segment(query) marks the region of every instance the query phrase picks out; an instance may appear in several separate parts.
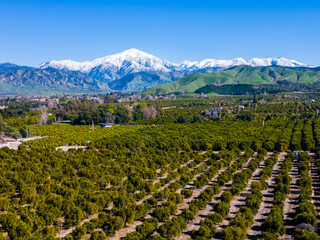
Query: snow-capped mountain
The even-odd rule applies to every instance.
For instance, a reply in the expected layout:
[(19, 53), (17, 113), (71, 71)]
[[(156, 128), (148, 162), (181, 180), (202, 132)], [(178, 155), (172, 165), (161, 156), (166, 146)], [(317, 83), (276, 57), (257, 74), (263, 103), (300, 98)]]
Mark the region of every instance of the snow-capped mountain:
[(207, 59), (204, 60), (199, 62), (192, 62), (186, 61), (182, 62), (179, 66), (188, 70), (192, 70), (196, 71), (202, 69), (210, 68), (225, 69), (230, 68), (235, 66), (244, 65), (255, 67), (268, 66), (272, 66), (295, 67), (312, 67), (305, 64), (297, 62), (297, 61), (284, 58), (280, 57), (282, 58), (253, 58), (249, 60), (246, 60), (242, 58), (237, 58), (229, 60), (225, 60)]
[(62, 70), (77, 71), (88, 74), (91, 77), (99, 79), (112, 80), (118, 79), (127, 75), (131, 73), (140, 72), (167, 72), (176, 71), (178, 65), (169, 62), (158, 58), (154, 56), (136, 49), (130, 49), (123, 52), (116, 54), (96, 59), (93, 61), (81, 62), (77, 62), (69, 60), (65, 60), (59, 61), (53, 60), (39, 65), (38, 68), (46, 68), (50, 67), (55, 68)]
[(194, 72), (206, 72), (222, 70), (232, 67), (242, 65), (246, 65), (255, 67), (262, 66), (270, 66), (301, 67), (312, 67), (305, 64), (297, 62), (297, 61), (284, 58), (255, 58), (248, 60), (242, 58), (238, 58), (227, 60), (206, 59), (199, 62), (184, 61), (180, 64), (171, 63), (165, 60), (163, 60), (152, 55), (135, 49), (130, 49), (120, 53), (96, 59), (92, 61), (81, 62), (77, 62), (69, 60), (63, 60), (59, 61), (53, 60), (39, 65), (38, 68), (44, 69), (50, 67), (55, 68), (60, 70), (79, 71), (86, 74), (89, 77), (109, 82), (123, 77), (131, 73), (144, 72), (154, 72), (159, 73), (178, 72), (184, 75)]

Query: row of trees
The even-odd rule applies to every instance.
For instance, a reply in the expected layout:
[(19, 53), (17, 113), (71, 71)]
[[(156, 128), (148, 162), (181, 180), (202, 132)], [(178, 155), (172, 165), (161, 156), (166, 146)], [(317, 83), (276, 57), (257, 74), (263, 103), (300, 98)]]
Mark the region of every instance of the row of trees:
[[(113, 200), (114, 206), (112, 210), (112, 215), (120, 217), (124, 223), (132, 224), (134, 220), (143, 220), (148, 212), (154, 216), (152, 219), (156, 219), (156, 221), (163, 221), (176, 212), (178, 204), (183, 202), (183, 195), (174, 192), (176, 191), (171, 186), (175, 183), (171, 183), (163, 190), (154, 193), (152, 197), (147, 199), (144, 203), (136, 205), (134, 201), (128, 201), (126, 197), (120, 196)], [(183, 183), (181, 179), (184, 173), (190, 172), (192, 175), (202, 171), (207, 168), (201, 165), (209, 155), (211, 155), (216, 158), (215, 154), (209, 153), (210, 154), (205, 154), (195, 157), (194, 161), (189, 163), (184, 167), (176, 169), (178, 171), (173, 171), (164, 179), (168, 179), (158, 185), (166, 184), (176, 179), (180, 176), (179, 184)], [(146, 224), (146, 226), (142, 225), (139, 229), (140, 232), (147, 231), (144, 227), (148, 229), (150, 226), (149, 220)], [(131, 234), (127, 237), (134, 237), (135, 238), (141, 236), (142, 233), (137, 232), (136, 234)], [(158, 201), (165, 201), (159, 206), (157, 206)], [(196, 166), (193, 164), (200, 163)], [(86, 231), (90, 233), (89, 229)], [(174, 165), (170, 166), (174, 168)], [(109, 234), (106, 232), (107, 236)], [(91, 220), (91, 222), (95, 220)]]
[(289, 152), (286, 157), (282, 164), (281, 168), (277, 177), (276, 178), (276, 184), (274, 188), (274, 195), (273, 206), (270, 213), (263, 223), (261, 227), (262, 229), (263, 239), (276, 239), (279, 235), (283, 235), (286, 230), (283, 219), (283, 215), (284, 201), (286, 200), (286, 196), (290, 193), (290, 187), (291, 177), (289, 176), (289, 172), (292, 168), (292, 161), (294, 157), (292, 152)]
[[(253, 216), (252, 209), (246, 207), (242, 207), (239, 211), (234, 219), (230, 221), (228, 227), (223, 230), (223, 239), (229, 239), (227, 240), (236, 239), (246, 239), (246, 233), (248, 229), (253, 223)], [(249, 180), (252, 176), (253, 172), (258, 169), (259, 165), (264, 159), (264, 157), (267, 153), (266, 149), (262, 149), (257, 156), (250, 161), (247, 169), (245, 169), (238, 173), (233, 176), (233, 183), (231, 189), (231, 195), (228, 200), (231, 200), (234, 195), (240, 195), (241, 191), (245, 189)]]
[[(184, 209), (178, 218), (168, 219), (158, 230), (161, 236), (167, 239), (168, 238), (180, 235), (182, 231), (187, 227), (186, 222), (193, 219), (200, 209), (206, 208), (206, 202), (210, 201), (216, 193), (220, 192), (220, 186), (217, 184), (213, 184), (200, 194), (198, 198), (192, 200), (189, 205), (189, 208)], [(217, 155), (213, 155), (205, 162), (211, 167), (205, 171), (201, 174), (198, 177), (194, 182), (201, 179), (203, 180), (202, 176), (206, 176), (205, 180), (206, 179), (212, 179), (222, 167), (228, 166), (233, 159), (235, 159), (236, 155), (235, 153), (226, 151), (224, 151)], [(127, 235), (125, 239), (143, 239), (137, 226), (136, 232)], [(189, 189), (182, 189), (181, 194), (188, 198), (192, 196), (193, 188)], [(149, 235), (153, 234), (150, 231)], [(209, 180), (205, 183), (208, 184)], [(218, 161), (218, 159), (222, 159)], [(189, 180), (192, 181), (192, 179)]]
[[(213, 123), (176, 124), (161, 126), (123, 126), (107, 129), (97, 128), (93, 130), (86, 126), (32, 126), (33, 134), (53, 136), (27, 143), (31, 150), (26, 150), (26, 144), (22, 144), (20, 150), (16, 151), (5, 149), (0, 150), (3, 171), (0, 175), (0, 189), (2, 209), (23, 216), (21, 220), (31, 226), (40, 226), (38, 233), (31, 230), (31, 234), (43, 234), (48, 230), (41, 226), (48, 226), (52, 225), (65, 228), (76, 225), (84, 219), (91, 215), (102, 211), (113, 203), (115, 207), (112, 211), (113, 216), (120, 217), (125, 224), (143, 218), (149, 210), (155, 206), (155, 202), (161, 199), (168, 200), (176, 204), (186, 195), (190, 195), (190, 191), (184, 191), (181, 197), (167, 192), (161, 192), (147, 203), (152, 207), (133, 205), (148, 194), (152, 195), (162, 186), (169, 183), (170, 179), (180, 179), (177, 183), (168, 184), (172, 191), (183, 186), (195, 175), (203, 170), (203, 166), (192, 173), (184, 169), (174, 172), (177, 165), (185, 163), (196, 156), (195, 162), (203, 162), (207, 157), (206, 165), (214, 167), (196, 180), (197, 187), (204, 186), (220, 166), (212, 164), (218, 159), (215, 155), (197, 156), (198, 151), (226, 148), (233, 149), (240, 148), (245, 149), (252, 145), (258, 150), (267, 142), (277, 143), (288, 121), (277, 121), (269, 120), (263, 128), (260, 121), (240, 122), (229, 121)], [(67, 144), (74, 145), (84, 145), (88, 140), (93, 142), (86, 150), (70, 150), (69, 152), (55, 151), (54, 147)], [(217, 179), (221, 187), (242, 164), (238, 163)], [(159, 168), (168, 172), (168, 179), (152, 184)], [(201, 207), (207, 202), (198, 200), (194, 203)], [(62, 217), (66, 220), (63, 224), (60, 220)], [(193, 167), (192, 162), (187, 168)]]
[(299, 200), (299, 204), (296, 210), (294, 221), (297, 226), (294, 235), (296, 239), (319, 239), (320, 237), (315, 233), (318, 226), (317, 212), (313, 203), (312, 202), (312, 193), (313, 191), (312, 186), (313, 182), (310, 173), (311, 156), (307, 153), (303, 152), (299, 154), (299, 158), (298, 167), (300, 177), (297, 183), (298, 183), (300, 190)]

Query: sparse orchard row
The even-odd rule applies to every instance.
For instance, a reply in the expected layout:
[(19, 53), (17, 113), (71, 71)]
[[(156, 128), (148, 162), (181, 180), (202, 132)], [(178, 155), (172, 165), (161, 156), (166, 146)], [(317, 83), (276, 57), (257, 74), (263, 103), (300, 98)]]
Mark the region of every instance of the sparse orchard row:
[(313, 181), (310, 175), (311, 163), (311, 158), (309, 154), (305, 152), (299, 154), (298, 165), (299, 172), (300, 176), (298, 183), (300, 190), (299, 200), (299, 204), (296, 209), (294, 218), (293, 220), (296, 226), (293, 234), (296, 239), (320, 239), (320, 237), (314, 232), (317, 232), (318, 226), (317, 212), (314, 204), (312, 201)]
[(273, 194), (273, 206), (269, 214), (261, 226), (262, 234), (262, 239), (276, 238), (280, 235), (284, 234), (286, 230), (283, 218), (283, 214), (286, 197), (290, 192), (290, 183), (292, 179), (289, 175), (289, 172), (292, 168), (292, 159), (294, 158), (293, 153), (288, 153), (285, 159), (282, 164), (278, 175), (275, 180), (275, 184)]
[[(172, 171), (168, 174), (166, 178), (161, 178), (160, 182), (156, 184), (153, 191), (157, 191), (157, 193), (164, 199), (170, 198), (170, 188), (173, 184), (179, 180), (179, 184), (183, 184), (183, 182), (180, 178), (188, 174), (192, 176), (206, 168), (203, 165), (209, 160), (205, 160), (206, 156), (202, 154), (198, 155), (195, 154), (195, 159), (190, 160), (186, 163), (181, 164), (179, 168)], [(137, 201), (137, 204), (131, 204), (130, 209), (134, 210), (130, 214), (135, 214), (131, 218), (137, 219), (144, 218), (148, 211), (149, 211), (157, 204), (158, 200), (157, 198), (150, 199), (153, 195), (156, 196), (156, 194), (150, 194), (143, 198), (142, 197), (141, 192), (133, 195)], [(63, 237), (71, 233), (74, 235), (85, 227), (80, 227), (77, 229), (74, 227), (67, 229), (62, 229), (58, 234), (59, 237)], [(94, 220), (104, 215), (95, 214), (94, 216), (90, 216), (86, 219), (81, 222), (86, 225), (90, 224), (90, 227), (86, 228), (89, 232), (91, 228), (95, 228), (93, 223), (97, 220)], [(119, 203), (125, 199), (121, 197), (114, 201), (112, 206), (105, 210), (111, 211), (110, 210), (119, 208)], [(220, 158), (219, 155), (212, 154), (212, 157), (216, 158)], [(157, 181), (152, 181), (153, 183)], [(170, 167), (174, 167), (175, 165)], [(72, 232), (75, 231), (75, 233)]]
[[(188, 203), (185, 208), (182, 204), (182, 206), (177, 205), (177, 210), (183, 209), (183, 213), (184, 212), (186, 207), (190, 205), (193, 206), (193, 205), (198, 208), (201, 204), (199, 201), (198, 203), (194, 202), (193, 198), (195, 197), (194, 194), (194, 190), (199, 189), (203, 189), (199, 191), (202, 195), (203, 192), (208, 190), (206, 185), (208, 184), (209, 179), (212, 179), (221, 169), (227, 166), (233, 161), (234, 161), (235, 155), (233, 157), (232, 155), (224, 157), (221, 162), (215, 162), (208, 170), (204, 172), (204, 174), (198, 176), (198, 178), (193, 181), (192, 182), (193, 187), (191, 188), (179, 189), (175, 191), (181, 191), (182, 194), (188, 194), (184, 196), (188, 202)], [(128, 234), (127, 237), (128, 238), (138, 237), (142, 238), (143, 237), (147, 237), (140, 234), (141, 230), (137, 232)], [(156, 216), (159, 214), (153, 215), (155, 214), (151, 214), (160, 222), (163, 222), (167, 219), (162, 219)], [(241, 161), (239, 160), (242, 159), (242, 156), (241, 155), (237, 161)], [(217, 189), (218, 185), (213, 188)], [(247, 154), (243, 155), (246, 156), (250, 156)], [(138, 230), (142, 227), (137, 227)], [(159, 210), (162, 208), (161, 206)], [(171, 220), (167, 221), (170, 222)]]
[[(194, 216), (198, 211), (206, 206), (206, 202), (212, 198), (214, 194), (219, 192), (220, 186), (216, 183), (211, 186), (212, 187), (207, 186), (203, 187), (198, 198), (194, 199), (193, 196), (190, 202), (177, 217), (174, 217), (163, 224), (158, 224), (161, 225), (158, 231), (165, 238), (179, 235), (181, 231), (185, 228), (186, 221)], [(249, 151), (237, 160), (227, 169), (219, 174), (216, 178), (221, 179), (219, 184), (223, 185), (224, 184), (221, 178), (222, 176), (226, 177), (232, 175), (232, 173), (236, 171), (239, 167), (241, 167), (243, 163), (247, 161), (253, 152)], [(143, 235), (143, 233), (141, 233), (141, 229), (137, 227), (137, 232), (131, 233), (127, 235), (126, 239), (133, 239), (137, 238), (140, 239), (144, 239), (147, 237), (151, 237), (152, 232), (147, 235)], [(214, 178), (215, 174), (211, 171), (209, 171), (210, 177), (208, 178)], [(230, 160), (223, 165), (221, 167), (230, 165)], [(230, 174), (225, 174), (228, 172)]]
[(228, 226), (223, 230), (223, 239), (228, 239), (228, 240), (237, 238), (238, 239), (247, 239), (247, 231), (254, 222), (254, 215), (258, 213), (263, 197), (262, 191), (267, 189), (268, 187), (266, 180), (271, 177), (270, 169), (272, 173), (273, 166), (277, 163), (278, 159), (278, 153), (274, 153), (273, 155), (264, 161), (261, 165), (265, 166), (261, 170), (258, 177), (256, 181), (252, 181), (250, 189), (251, 193), (245, 197), (245, 205), (240, 208), (238, 213), (237, 213), (235, 218), (230, 221)]
[(283, 152), (278, 155), (278, 153), (274, 153), (270, 158), (265, 161), (264, 166), (260, 173), (260, 175), (256, 182), (251, 184), (251, 193), (247, 196), (246, 201), (246, 207), (251, 208), (254, 215), (253, 222), (249, 228), (247, 232), (247, 239), (255, 239), (262, 234), (261, 227), (262, 223), (269, 214), (272, 207), (273, 207), (274, 187), (276, 180), (286, 154), (287, 153)]
[[(258, 167), (262, 164), (267, 153), (266, 150), (263, 149), (255, 159), (251, 160), (247, 169), (243, 170), (240, 174), (245, 175), (242, 178), (234, 179), (233, 184), (231, 188), (231, 192), (234, 197), (232, 204), (237, 206), (234, 206), (231, 214), (220, 224), (219, 229), (215, 237), (221, 237), (221, 235), (223, 239), (234, 239), (236, 236), (240, 239), (245, 239), (247, 230), (253, 222), (253, 216), (252, 209), (246, 207), (245, 196), (246, 196), (245, 192), (250, 190), (250, 186), (247, 186), (249, 182), (253, 183), (255, 178), (258, 177), (263, 169)], [(239, 185), (240, 184), (241, 188), (236, 191), (233, 191), (235, 185)], [(242, 221), (243, 225), (239, 225)]]

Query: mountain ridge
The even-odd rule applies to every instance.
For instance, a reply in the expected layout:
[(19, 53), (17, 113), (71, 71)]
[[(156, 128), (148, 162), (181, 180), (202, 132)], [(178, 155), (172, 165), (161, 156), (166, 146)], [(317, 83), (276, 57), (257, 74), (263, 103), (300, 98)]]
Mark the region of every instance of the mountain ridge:
[[(4, 92), (8, 89), (13, 92), (18, 84), (23, 89), (32, 90), (32, 86), (37, 86), (38, 89), (62, 89), (67, 92), (89, 92), (128, 91), (137, 92), (156, 87), (163, 84), (168, 84), (171, 82), (195, 73), (217, 73), (239, 66), (277, 66), (282, 65), (286, 67), (300, 68), (303, 67), (313, 67), (308, 65), (284, 58), (254, 58), (247, 60), (240, 58), (236, 58), (229, 60), (206, 59), (201, 61), (184, 61), (179, 64), (172, 63), (136, 49), (129, 49), (119, 53), (96, 59), (92, 61), (78, 62), (70, 60), (64, 60), (60, 61), (54, 60), (40, 64), (36, 67), (21, 66), (10, 63), (6, 63), (0, 64), (0, 82), (2, 89), (0, 92)], [(225, 76), (232, 82), (230, 76)]]
[(131, 73), (144, 72), (157, 72), (161, 73), (170, 72), (185, 72), (185, 75), (195, 72), (208, 72), (224, 70), (234, 66), (245, 65), (257, 67), (258, 66), (274, 66), (272, 65), (291, 67), (314, 67), (296, 61), (281, 57), (279, 58), (253, 58), (249, 60), (246, 60), (242, 58), (236, 58), (228, 60), (207, 59), (200, 61), (184, 61), (179, 64), (169, 62), (139, 50), (132, 48), (116, 54), (96, 59), (92, 61), (78, 62), (70, 60), (60, 60), (62, 61), (52, 60), (38, 65), (37, 68), (43, 69), (49, 67), (57, 68), (61, 70), (78, 71), (84, 73), (88, 76), (94, 78), (107, 82), (119, 79)]
[(88, 78), (82, 74), (77, 72), (73, 73), (60, 70), (54, 68), (38, 69), (30, 67), (19, 66), (12, 64), (0, 64), (0, 94), (11, 93), (20, 93), (27, 96), (30, 93), (39, 93), (44, 92), (48, 93), (52, 92), (57, 93), (61, 92), (70, 93), (84, 93), (96, 91), (110, 92), (110, 88), (104, 83), (97, 80)]
[(242, 66), (236, 66), (220, 72), (202, 73), (193, 73), (178, 80), (152, 88), (144, 92), (146, 94), (169, 93), (177, 92), (180, 93), (195, 93), (197, 90), (206, 86), (213, 85), (217, 86), (235, 84), (243, 84), (260, 85), (277, 84), (282, 82), (295, 83), (316, 83), (320, 82), (320, 68), (308, 68), (304, 67), (298, 68), (274, 66), (260, 67)]

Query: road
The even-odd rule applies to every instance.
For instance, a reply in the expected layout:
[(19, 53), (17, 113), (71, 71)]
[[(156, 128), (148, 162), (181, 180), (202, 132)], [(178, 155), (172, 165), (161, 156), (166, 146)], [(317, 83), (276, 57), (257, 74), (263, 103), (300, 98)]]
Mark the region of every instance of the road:
[(15, 141), (11, 142), (7, 142), (7, 144), (0, 145), (0, 148), (5, 147), (7, 147), (11, 149), (18, 150), (19, 145), (20, 145), (24, 142), (33, 140), (38, 139), (40, 139), (45, 137), (47, 136), (33, 136), (35, 137), (22, 138), (18, 139)]

